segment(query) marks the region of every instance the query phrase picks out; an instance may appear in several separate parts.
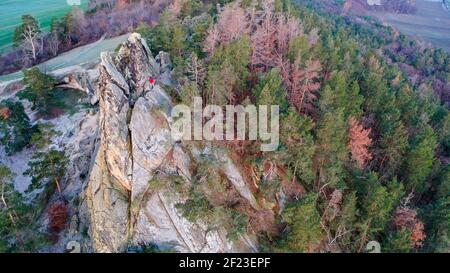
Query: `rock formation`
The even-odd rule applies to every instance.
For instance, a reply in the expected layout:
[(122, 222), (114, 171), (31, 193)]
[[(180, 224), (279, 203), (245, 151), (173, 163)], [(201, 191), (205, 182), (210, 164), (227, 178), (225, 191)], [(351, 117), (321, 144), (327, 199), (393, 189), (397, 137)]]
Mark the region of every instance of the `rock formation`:
[[(97, 94), (99, 99), (100, 114), (99, 121), (99, 139), (90, 172), (89, 181), (84, 193), (84, 206), (87, 213), (87, 218), (93, 251), (104, 252), (117, 252), (124, 251), (131, 245), (154, 243), (162, 247), (169, 247), (181, 252), (209, 252), (254, 251), (254, 247), (246, 234), (242, 237), (239, 243), (228, 241), (225, 230), (208, 231), (204, 223), (191, 223), (177, 209), (175, 205), (184, 202), (186, 197), (167, 187), (155, 189), (148, 184), (157, 172), (171, 177), (179, 176), (188, 188), (192, 177), (191, 165), (196, 156), (192, 154), (205, 153), (201, 149), (185, 147), (171, 139), (169, 114), (173, 103), (160, 86), (156, 85), (152, 90), (148, 83), (148, 78), (167, 78), (170, 68), (170, 58), (163, 52), (155, 59), (144, 41), (139, 34), (132, 34), (119, 51), (115, 58), (104, 52), (101, 57), (100, 76)], [(221, 155), (216, 158), (221, 162), (224, 173), (240, 195), (244, 198), (257, 210), (258, 204), (235, 165), (227, 155)]]

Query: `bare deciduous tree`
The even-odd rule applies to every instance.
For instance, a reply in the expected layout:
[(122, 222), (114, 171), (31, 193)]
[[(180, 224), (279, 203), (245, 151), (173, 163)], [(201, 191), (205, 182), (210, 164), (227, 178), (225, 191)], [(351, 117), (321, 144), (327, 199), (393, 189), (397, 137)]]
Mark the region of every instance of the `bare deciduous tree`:
[(222, 44), (226, 44), (241, 37), (244, 33), (245, 34), (249, 32), (249, 26), (246, 12), (237, 4), (229, 5), (225, 6), (219, 15), (218, 22), (208, 30), (208, 33), (204, 45), (205, 51), (211, 55), (213, 54), (217, 45)]
[(269, 5), (265, 5), (262, 17), (261, 23), (257, 25), (256, 29), (252, 35), (252, 47), (253, 51), (251, 61), (253, 68), (257, 68), (261, 67), (265, 72), (271, 67), (275, 65), (276, 56), (274, 50), (274, 45), (276, 45), (277, 39), (277, 31), (275, 21), (272, 10)]
[(296, 107), (299, 113), (307, 112), (307, 113), (312, 111), (314, 107), (314, 102), (317, 98), (316, 92), (320, 89), (320, 84), (317, 80), (321, 66), (319, 60), (310, 60), (306, 62), (305, 67), (301, 67), (301, 58), (300, 54), (292, 64), (288, 61), (283, 62), (282, 73), (285, 85), (288, 91), (289, 102)]
[(42, 40), (41, 33), (38, 22), (35, 18), (30, 15), (23, 15), (22, 18), (22, 24), (16, 28), (15, 33), (13, 38), (15, 46), (20, 47), (26, 56), (32, 60), (32, 62), (37, 61), (38, 54), (42, 51)]
[(194, 53), (192, 53), (187, 61), (187, 71), (186, 71), (190, 80), (194, 82), (198, 86), (203, 86), (204, 81), (206, 76), (206, 69), (204, 64), (202, 60), (198, 58), (198, 56)]
[(208, 53), (210, 56), (214, 55), (215, 50), (219, 42), (219, 31), (217, 27), (217, 25), (213, 25), (208, 31), (204, 44), (204, 51)]

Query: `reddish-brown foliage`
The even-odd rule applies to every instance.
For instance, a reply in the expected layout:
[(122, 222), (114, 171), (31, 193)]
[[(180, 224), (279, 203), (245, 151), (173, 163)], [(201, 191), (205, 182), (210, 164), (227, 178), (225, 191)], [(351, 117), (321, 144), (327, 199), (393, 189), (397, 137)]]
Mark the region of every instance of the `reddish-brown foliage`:
[(11, 110), (10, 109), (5, 107), (6, 108), (1, 108), (0, 111), (0, 115), (3, 119), (7, 120), (5, 119), (8, 119), (11, 113)]
[(291, 174), (287, 173), (286, 168), (273, 162), (269, 160), (266, 160), (263, 165), (263, 179), (267, 181), (272, 181), (277, 178), (279, 178), (282, 190), (289, 200), (296, 200), (304, 194), (305, 190), (296, 177)]
[[(274, 12), (273, 1), (262, 1), (263, 9), (256, 11), (255, 9), (243, 10), (237, 3), (225, 6), (219, 15), (218, 22), (209, 29), (204, 45), (204, 50), (212, 56), (217, 46), (229, 43), (245, 34), (249, 34), (251, 39), (252, 45), (251, 67), (253, 72), (266, 71), (273, 67), (281, 65), (283, 57), (287, 55), (290, 43), (293, 38), (303, 34), (303, 28), (298, 19), (286, 15), (281, 13), (278, 14)], [(312, 32), (311, 41), (315, 41), (317, 35)]]
[(179, 16), (179, 15), (181, 12), (182, 8), (186, 1), (184, 0), (174, 0), (167, 8), (169, 12), (175, 16)]
[(275, 217), (275, 213), (271, 210), (256, 210), (251, 207), (247, 205), (247, 206), (238, 207), (241, 213), (244, 213), (249, 216), (249, 220), (247, 228), (248, 231), (254, 234), (257, 234), (261, 232), (274, 236), (279, 234), (279, 227)]
[(290, 200), (296, 200), (305, 194), (305, 190), (298, 180), (297, 180), (295, 176), (287, 174), (285, 168), (281, 166), (277, 166), (277, 172), (280, 178), (280, 180), (283, 191)]
[(303, 35), (303, 28), (300, 22), (296, 18), (288, 16), (285, 14), (273, 14), (273, 5), (269, 3), (265, 3), (262, 13), (261, 11), (252, 22), (254, 30), (251, 35), (252, 41), (252, 69), (261, 70), (266, 71), (272, 67), (278, 66), (282, 66), (284, 57), (286, 56), (289, 50), (289, 45), (293, 38), (298, 36)]
[(358, 121), (351, 116), (349, 119), (350, 128), (349, 133), (349, 139), (348, 148), (351, 152), (352, 159), (357, 162), (358, 167), (362, 168), (366, 165), (367, 161), (371, 160), (373, 156), (368, 149), (372, 143), (372, 141), (369, 136), (371, 132), (371, 129), (364, 129), (362, 125)]
[(426, 234), (424, 230), (424, 224), (421, 222), (419, 221), (415, 223), (415, 224), (411, 231), (411, 239), (413, 243), (414, 248), (419, 248), (423, 246), (423, 243), (426, 238)]
[(275, 24), (276, 32), (276, 43), (277, 55), (285, 55), (288, 51), (291, 40), (295, 37), (299, 36), (303, 34), (303, 28), (299, 20), (293, 17), (288, 17), (284, 14), (279, 14), (276, 18)]
[(208, 53), (210, 56), (214, 55), (215, 50), (219, 41), (219, 31), (217, 26), (215, 25), (209, 29), (206, 36), (204, 44), (204, 51)]
[(424, 224), (417, 217), (417, 213), (415, 210), (408, 208), (398, 208), (394, 214), (393, 223), (395, 227), (401, 230), (407, 229), (411, 231), (411, 240), (414, 248), (418, 248), (422, 247), (426, 236), (424, 229)]
[(205, 51), (211, 55), (213, 55), (217, 46), (220, 44), (226, 44), (240, 37), (244, 34), (249, 32), (249, 27), (248, 21), (246, 18), (246, 12), (237, 4), (229, 5), (225, 6), (219, 16), (218, 22), (208, 30), (204, 45)]
[(308, 35), (308, 41), (310, 45), (316, 45), (318, 42), (320, 37), (319, 34), (319, 29), (317, 28), (313, 28), (315, 29), (312, 29), (310, 33)]
[(251, 62), (253, 68), (261, 68), (265, 71), (267, 71), (269, 67), (274, 67), (276, 58), (275, 51), (275, 47), (277, 40), (277, 31), (275, 18), (272, 13), (270, 7), (266, 6), (263, 13), (261, 15), (261, 23), (256, 25), (256, 29), (253, 33), (251, 37), (252, 41), (252, 55)]
[(316, 93), (320, 88), (320, 84), (317, 80), (321, 66), (319, 61), (308, 61), (303, 69), (301, 66), (301, 60), (299, 55), (293, 63), (286, 62), (283, 66), (282, 69), (283, 80), (287, 90), (290, 103), (297, 108), (299, 113), (310, 113), (314, 107), (314, 101), (318, 98)]
[(50, 231), (58, 233), (59, 232), (63, 230), (66, 226), (68, 218), (68, 207), (64, 203), (58, 202), (53, 204), (52, 204), (48, 211), (49, 219), (49, 223), (48, 227)]

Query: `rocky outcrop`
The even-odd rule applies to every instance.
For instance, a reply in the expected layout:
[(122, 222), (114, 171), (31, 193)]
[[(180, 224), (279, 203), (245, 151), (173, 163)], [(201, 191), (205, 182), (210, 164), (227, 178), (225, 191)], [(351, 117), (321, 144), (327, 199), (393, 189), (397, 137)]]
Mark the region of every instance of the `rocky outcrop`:
[(74, 66), (76, 67), (71, 67), (69, 72), (65, 72), (69, 69), (56, 70), (52, 74), (58, 82), (58, 87), (78, 90), (86, 93), (89, 99), (91, 104), (96, 104), (98, 101), (97, 93), (96, 95), (95, 90), (99, 76), (98, 69), (86, 69), (79, 66)]
[(0, 100), (7, 99), (13, 96), (19, 91), (23, 89), (24, 87), (23, 83), (20, 81), (15, 80), (13, 81), (4, 82), (0, 81)]
[[(114, 252), (125, 251), (127, 246), (154, 243), (162, 247), (169, 247), (181, 252), (214, 252), (251, 251), (255, 249), (248, 236), (242, 236), (242, 242), (237, 243), (228, 241), (225, 230), (210, 231), (203, 223), (192, 223), (182, 216), (176, 205), (184, 202), (187, 197), (165, 185), (160, 188), (151, 188), (149, 181), (159, 175), (181, 178), (185, 187), (189, 187), (191, 182), (192, 148), (185, 147), (171, 138), (169, 114), (173, 103), (158, 84), (152, 90), (148, 82), (149, 77), (160, 79), (161, 75), (170, 76), (171, 63), (168, 54), (162, 53), (155, 59), (143, 39), (137, 34), (132, 34), (113, 59), (107, 52), (101, 55), (100, 74), (98, 92), (100, 112), (99, 123), (99, 141), (91, 167), (88, 184), (84, 193), (85, 203), (93, 251), (104, 252)], [(223, 164), (223, 171), (236, 189), (253, 207), (257, 208), (256, 200), (231, 160), (225, 155), (220, 155), (220, 159)]]

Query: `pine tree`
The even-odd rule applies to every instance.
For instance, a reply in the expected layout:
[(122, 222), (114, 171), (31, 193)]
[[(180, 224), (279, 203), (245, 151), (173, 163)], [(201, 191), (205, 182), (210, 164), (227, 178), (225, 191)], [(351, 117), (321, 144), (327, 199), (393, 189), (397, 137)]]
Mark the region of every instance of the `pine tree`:
[(317, 146), (315, 159), (319, 174), (319, 179), (320, 187), (326, 184), (332, 187), (341, 188), (345, 186), (344, 182), (345, 172), (344, 164), (347, 160), (348, 156), (347, 143), (347, 127), (346, 122), (344, 122), (342, 109), (337, 111), (325, 113), (318, 125), (317, 136)]
[(40, 188), (48, 182), (53, 184), (57, 189), (60, 194), (62, 193), (61, 186), (61, 181), (65, 174), (68, 161), (67, 157), (65, 156), (63, 152), (55, 150), (51, 150), (48, 152), (38, 152), (34, 155), (29, 163), (29, 168), (24, 174), (32, 177), (32, 182), (27, 191), (31, 191), (35, 189)]
[(450, 112), (446, 112), (448, 113), (443, 117), (438, 126), (437, 131), (439, 137), (440, 145), (443, 154), (448, 153), (446, 154), (450, 154)]
[(350, 130), (349, 128), (349, 138), (348, 149), (350, 150), (353, 160), (356, 161), (359, 168), (364, 168), (367, 162), (372, 159), (372, 156), (368, 149), (372, 143), (372, 141), (369, 136), (372, 130), (368, 129), (364, 129), (362, 125), (356, 120), (352, 116), (349, 119)]
[(313, 166), (313, 159), (316, 148), (313, 135), (314, 122), (309, 116), (300, 116), (294, 108), (289, 108), (287, 115), (281, 120), (281, 141), (286, 150), (282, 156), (284, 165), (288, 166), (297, 177), (304, 183), (312, 187), (315, 178), (315, 174)]
[(182, 56), (186, 47), (186, 43), (187, 35), (182, 25), (180, 24), (176, 24), (171, 27), (171, 34), (170, 38), (171, 38), (170, 48), (170, 52), (172, 56)]
[(0, 165), (0, 205), (2, 215), (3, 213), (7, 214), (12, 225), (16, 222), (16, 213), (14, 212), (14, 208), (11, 207), (10, 201), (8, 197), (11, 195), (11, 191), (14, 191), (11, 186), (13, 180), (15, 176), (15, 174), (7, 167), (3, 165)]
[(62, 32), (64, 44), (71, 45), (75, 40), (75, 20), (72, 12), (68, 12), (61, 20), (61, 24), (63, 32)]
[(338, 207), (335, 212), (335, 219), (328, 223), (330, 231), (330, 235), (328, 243), (330, 244), (335, 242), (344, 250), (350, 252), (354, 252), (355, 250), (354, 238), (353, 237), (356, 230), (356, 225), (358, 218), (357, 197), (356, 192), (351, 192), (343, 196), (342, 204), (337, 204)]
[(362, 107), (364, 101), (364, 97), (360, 94), (360, 87), (357, 81), (354, 81), (351, 85), (349, 89), (345, 106), (347, 116), (352, 116), (356, 118), (360, 117), (362, 115), (362, 111), (361, 107)]
[(30, 140), (30, 144), (34, 145), (38, 149), (42, 149), (50, 145), (55, 137), (63, 135), (61, 134), (63, 133), (55, 130), (53, 125), (52, 124), (44, 123), (38, 123), (35, 127), (35, 131), (32, 135)]
[(250, 59), (250, 55), (251, 51), (249, 38), (245, 35), (244, 37), (217, 49), (213, 57), (211, 58), (206, 81), (206, 88), (207, 92), (206, 97), (210, 98), (209, 102), (220, 105), (223, 105), (229, 102), (233, 103), (242, 98), (245, 94), (248, 76), (249, 75), (248, 66)]
[(22, 24), (18, 27), (16, 28), (13, 39), (14, 43), (16, 47), (20, 46), (28, 37), (29, 35), (34, 36), (40, 33), (41, 32), (38, 21), (32, 16), (30, 15), (23, 15), (21, 19), (22, 20)]
[(380, 165), (380, 173), (381, 173), (388, 178), (392, 178), (395, 174), (399, 173), (399, 171), (404, 161), (408, 146), (408, 133), (404, 125), (399, 121), (392, 123), (393, 129), (388, 130), (390, 131), (384, 133), (381, 137), (379, 146), (381, 150), (378, 156), (378, 161)]
[(427, 205), (420, 211), (420, 215), (427, 224), (427, 239), (424, 250), (428, 252), (446, 252), (450, 247), (450, 166), (448, 166), (441, 171), (436, 187), (437, 189), (433, 202)]
[(42, 42), (40, 37), (41, 31), (38, 21), (34, 17), (30, 15), (22, 15), (22, 21), (21, 25), (16, 28), (13, 39), (14, 45), (17, 47), (22, 46), (26, 54), (31, 58), (33, 62), (36, 62), (39, 54), (41, 52), (41, 48), (40, 43)]
[(427, 179), (430, 174), (432, 170), (433, 164), (435, 160), (435, 153), (437, 146), (437, 138), (431, 127), (426, 126), (420, 134), (415, 138), (411, 148), (408, 153), (406, 161), (406, 165), (405, 174), (408, 180), (407, 187), (412, 190), (416, 191), (417, 193), (421, 193), (425, 192)]
[(206, 76), (206, 69), (204, 63), (201, 59), (199, 59), (196, 53), (191, 53), (191, 54), (187, 60), (186, 69), (186, 73), (190, 81), (194, 82), (198, 87), (203, 87)]
[(269, 73), (265, 74), (259, 83), (254, 90), (254, 94), (258, 105), (278, 105), (280, 108), (280, 113), (286, 113), (288, 105), (286, 97), (281, 75), (279, 70), (274, 68)]
[(39, 112), (43, 113), (47, 113), (51, 105), (53, 88), (55, 87), (56, 81), (50, 76), (42, 72), (36, 67), (29, 69), (24, 71), (24, 82), (27, 86), (27, 88), (20, 96), (29, 100), (33, 103), (33, 108), (36, 108)]
[(15, 153), (20, 151), (29, 144), (32, 135), (34, 131), (29, 118), (25, 112), (23, 105), (19, 102), (14, 102), (11, 100), (6, 100), (1, 102), (0, 103), (0, 112), (3, 113), (0, 117), (0, 143), (4, 145), (5, 151), (7, 155), (11, 155)]
[(0, 164), (0, 252), (7, 252), (9, 243), (8, 240), (8, 236), (12, 234), (16, 224), (19, 219), (16, 211), (15, 210), (16, 201), (18, 196), (14, 189), (12, 182), (15, 176), (15, 175), (9, 168), (5, 166)]
[(196, 97), (201, 97), (201, 91), (199, 90), (198, 85), (194, 82), (187, 82), (189, 83), (185, 83), (182, 88), (180, 94), (181, 102), (186, 105), (190, 106), (193, 105), (193, 99)]
[(399, 230), (391, 231), (385, 238), (385, 239), (382, 244), (383, 246), (383, 252), (390, 253), (409, 253), (413, 252), (413, 248), (412, 246), (413, 244), (411, 240), (411, 231), (407, 229), (402, 229), (404, 230)]
[(414, 92), (411, 87), (407, 85), (401, 88), (398, 95), (398, 99), (396, 100), (398, 107), (401, 112), (401, 119), (404, 124), (408, 127), (416, 126), (419, 121), (419, 106), (417, 102), (417, 96), (415, 96)]
[(348, 119), (352, 117), (356, 118), (360, 116), (362, 111), (361, 108), (364, 98), (360, 95), (359, 91), (360, 91), (359, 85), (355, 80), (352, 84), (348, 84), (346, 72), (340, 71), (332, 76), (327, 85), (322, 92), (321, 103), (321, 111), (329, 111), (332, 109), (342, 109), (344, 114), (344, 119)]
[(391, 217), (392, 212), (394, 208), (399, 201), (403, 194), (402, 186), (395, 180), (390, 183), (388, 187), (384, 186), (381, 184), (377, 173), (371, 171), (364, 180), (358, 182), (358, 195), (360, 199), (360, 205), (361, 219), (358, 224), (360, 244), (359, 242), (358, 251), (362, 251), (367, 242), (372, 239), (375, 235), (384, 230)]
[(171, 50), (172, 25), (176, 24), (176, 20), (174, 20), (171, 13), (167, 9), (161, 13), (158, 24), (153, 28), (149, 29), (144, 36), (147, 40), (148, 45), (149, 45), (152, 52), (159, 52), (161, 51), (170, 52)]
[(319, 243), (322, 237), (322, 229), (320, 223), (320, 216), (316, 208), (316, 194), (311, 193), (287, 208), (283, 214), (283, 219), (288, 225), (288, 231), (285, 237), (281, 242), (280, 247), (282, 251), (293, 252), (313, 252)]

